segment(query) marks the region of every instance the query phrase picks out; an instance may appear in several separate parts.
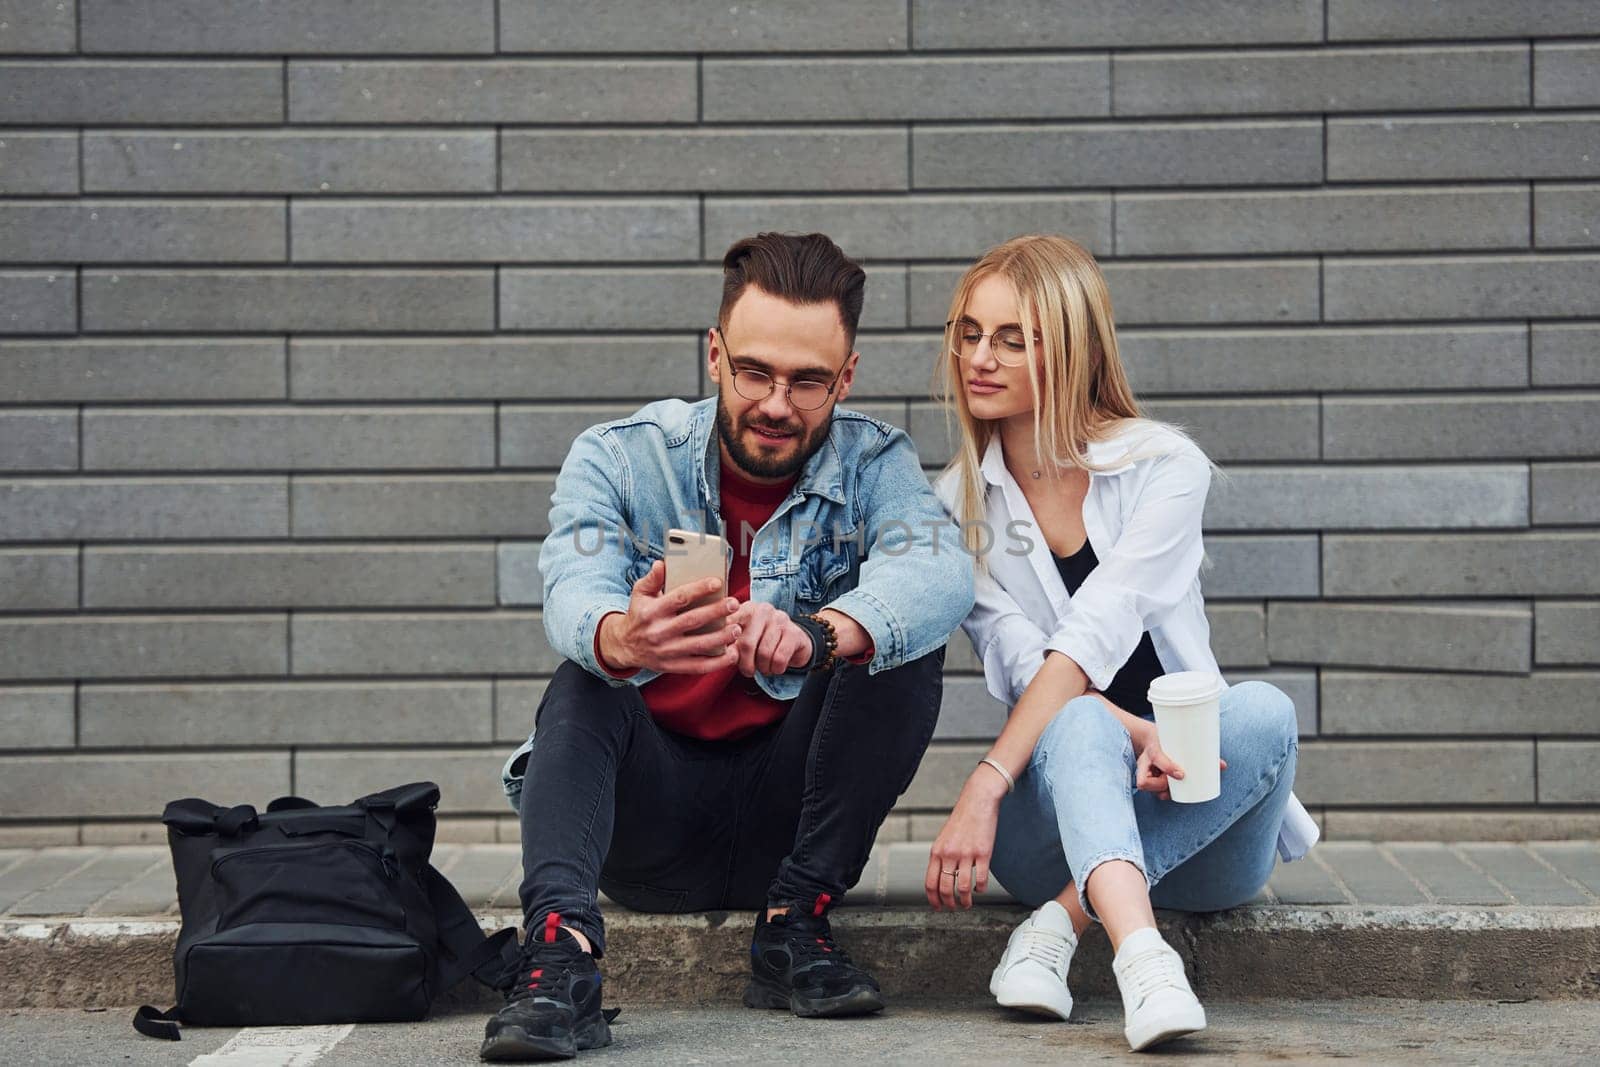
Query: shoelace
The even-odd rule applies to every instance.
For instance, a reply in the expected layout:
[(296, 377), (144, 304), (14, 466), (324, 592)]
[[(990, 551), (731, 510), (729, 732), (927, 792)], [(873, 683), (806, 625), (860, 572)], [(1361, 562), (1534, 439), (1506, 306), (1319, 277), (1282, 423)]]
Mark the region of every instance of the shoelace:
[(1141, 952), (1130, 960), (1122, 972), (1124, 982), (1141, 1004), (1154, 993), (1165, 988), (1183, 989), (1187, 987), (1182, 961), (1168, 946), (1154, 946)]
[(1030, 924), (1020, 935), (1018, 944), (1024, 958), (1037, 961), (1064, 978), (1067, 967), (1067, 955), (1070, 949), (1068, 938), (1060, 934)]
[(793, 940), (800, 955), (808, 960), (820, 958), (841, 966), (848, 967), (854, 966), (846, 951), (837, 946), (832, 936), (830, 925), (824, 920), (814, 920), (803, 925), (797, 924), (789, 927), (788, 933)]
[(505, 992), (506, 1000), (513, 1001), (533, 996), (552, 995), (571, 968), (567, 961), (546, 962), (531, 967), (526, 959), (521, 959), (512, 967), (507, 968), (500, 976), (500, 986)]

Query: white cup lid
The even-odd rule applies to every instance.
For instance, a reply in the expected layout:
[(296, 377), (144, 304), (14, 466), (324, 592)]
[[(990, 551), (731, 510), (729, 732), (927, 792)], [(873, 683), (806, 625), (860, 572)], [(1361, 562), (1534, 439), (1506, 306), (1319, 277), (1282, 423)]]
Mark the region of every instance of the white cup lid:
[(1153, 680), (1149, 686), (1147, 697), (1151, 702), (1166, 705), (1182, 705), (1202, 703), (1220, 696), (1226, 688), (1219, 675), (1206, 671), (1188, 671), (1163, 675)]

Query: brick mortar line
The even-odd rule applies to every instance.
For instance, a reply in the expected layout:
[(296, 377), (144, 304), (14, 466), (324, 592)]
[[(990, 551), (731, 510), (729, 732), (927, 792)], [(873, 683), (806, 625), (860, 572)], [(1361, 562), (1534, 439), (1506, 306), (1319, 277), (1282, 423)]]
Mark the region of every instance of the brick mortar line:
[(1538, 242), (1537, 217), (1537, 207), (1539, 186), (1537, 180), (1528, 180), (1528, 236), (1527, 247), (1530, 252), (1538, 252), (1541, 247)]
[(500, 692), (502, 676), (496, 673), (489, 678), (489, 706), (490, 720), (489, 724), (491, 737), (497, 738), (501, 736), (501, 696)]
[[(81, 912), (84, 917), (90, 917), (96, 906), (111, 896), (135, 882), (169, 866), (171, 861), (168, 855), (156, 855), (146, 867), (120, 884), (108, 887), (105, 891), (83, 906)], [(161, 847), (153, 844), (145, 847)], [(106, 846), (114, 849), (120, 846)]]
[(894, 59), (932, 61), (1012, 57), (1035, 60), (1096, 58), (1112, 54), (1185, 61), (1195, 57), (1276, 52), (1339, 56), (1360, 51), (1402, 56), (1441, 51), (1510, 53), (1534, 41), (1539, 47), (1600, 44), (1600, 33), (1577, 33), (1531, 36), (1524, 33), (1481, 36), (1350, 37), (1326, 39), (1264, 40), (1187, 43), (1105, 43), (1085, 46), (1024, 44), (994, 48), (932, 46), (870, 49), (810, 49), (795, 47), (761, 51), (633, 50), (587, 50), (501, 49), (494, 51), (219, 52), (199, 50), (164, 52), (151, 50), (35, 53), (0, 53), (0, 57), (40, 61), (219, 62), (257, 63), (282, 55), (303, 63), (381, 63), (419, 60), (476, 64), (503, 62), (682, 62), (703, 54), (715, 61), (884, 60)]
[(643, 118), (620, 118), (601, 120), (533, 118), (495, 121), (486, 110), (481, 117), (396, 119), (356, 116), (296, 120), (235, 118), (227, 120), (170, 119), (151, 122), (127, 118), (13, 120), (10, 125), (43, 129), (79, 126), (95, 131), (226, 133), (233, 130), (273, 130), (288, 134), (325, 132), (487, 128), (502, 124), (513, 132), (546, 133), (581, 136), (584, 132), (630, 134), (645, 132), (738, 132), (768, 133), (780, 130), (823, 135), (894, 127), (910, 122), (945, 130), (1023, 127), (1091, 129), (1161, 127), (1182, 132), (1210, 126), (1269, 125), (1310, 125), (1324, 120), (1374, 125), (1395, 119), (1445, 123), (1453, 120), (1490, 125), (1510, 117), (1557, 125), (1592, 119), (1600, 104), (1577, 104), (1531, 108), (1520, 104), (1461, 108), (1412, 106), (1328, 112), (1320, 107), (1283, 110), (1247, 110), (1204, 112), (1143, 111), (1114, 114), (1083, 112), (1048, 116), (1006, 115), (903, 118), (823, 117), (797, 119), (785, 116), (670, 120)]
[[(1441, 176), (1358, 179), (1317, 182), (1278, 180), (1263, 182), (1200, 181), (1161, 183), (1086, 181), (1078, 184), (1030, 185), (1015, 183), (983, 186), (951, 184), (902, 188), (836, 186), (811, 189), (794, 185), (738, 188), (629, 188), (558, 187), (505, 190), (510, 200), (549, 203), (625, 200), (659, 203), (701, 194), (729, 202), (854, 199), (881, 201), (969, 196), (976, 201), (1004, 203), (1007, 198), (1088, 198), (1113, 191), (1151, 198), (1188, 199), (1288, 194), (1333, 200), (1338, 194), (1388, 194), (1394, 197), (1520, 191), (1529, 186), (1585, 186), (1593, 184), (1593, 176), (1547, 176), (1513, 174), (1498, 176)], [(227, 201), (295, 196), (298, 203), (335, 205), (364, 202), (494, 202), (497, 189), (442, 186), (397, 190), (350, 186), (331, 193), (304, 184), (291, 188), (230, 188), (222, 186), (186, 188), (100, 188), (71, 194), (40, 192), (2, 194), (7, 201), (61, 205), (105, 201)], [(308, 135), (326, 132), (354, 140), (371, 133), (393, 133), (395, 138), (470, 134), (486, 138), (503, 128), (487, 122), (470, 126), (439, 124), (384, 128), (367, 125), (300, 131)], [(222, 133), (248, 141), (256, 133), (288, 132), (236, 123), (225, 130), (165, 127), (161, 138)], [(907, 122), (863, 126), (859, 133), (903, 132)], [(18, 134), (68, 135), (70, 131), (14, 126)], [(115, 136), (116, 127), (80, 128), (81, 135)]]
[[(720, 52), (707, 54), (714, 60), (763, 60), (779, 62), (807, 59), (905, 59), (932, 61), (1013, 57), (1033, 60), (1098, 58), (1112, 55), (1139, 58), (1170, 58), (1179, 61), (1210, 57), (1283, 52), (1340, 57), (1350, 53), (1376, 52), (1403, 57), (1442, 51), (1464, 51), (1489, 55), (1513, 53), (1529, 41), (1527, 35), (1486, 37), (1412, 38), (1349, 38), (1322, 40), (1208, 42), (1197, 44), (1133, 44), (1111, 43), (1081, 46), (1007, 46), (998, 48), (952, 47), (917, 48), (904, 51), (809, 51), (797, 48), (773, 52)], [(1537, 38), (1540, 44), (1600, 44), (1600, 34), (1580, 34)], [(549, 55), (570, 58), (619, 58), (623, 53), (504, 53), (515, 58)], [(654, 55), (661, 58), (675, 58), (681, 53), (629, 53), (630, 59)], [(366, 58), (380, 60), (384, 57), (366, 53)]]
[[(1446, 842), (1446, 852), (1471, 869), (1483, 876), (1491, 885), (1504, 894), (1508, 901), (1515, 905), (1522, 905), (1516, 894), (1504, 883), (1497, 878), (1485, 868), (1472, 859), (1470, 855), (1463, 850), (1458, 842)], [(1523, 852), (1529, 851), (1524, 847)]]
[[(16, 482), (167, 479), (163, 484), (172, 485), (184, 482), (225, 483), (246, 479), (314, 478), (324, 480), (436, 480), (444, 475), (459, 474), (465, 482), (552, 477), (560, 468), (540, 464), (497, 468), (488, 465), (466, 466), (457, 464), (448, 466), (344, 467), (184, 467), (92, 468), (88, 470), (51, 472), (47, 470), (4, 472), (4, 480)], [(1322, 460), (1310, 457), (1228, 459), (1222, 463), (1228, 474), (1295, 471), (1319, 474), (1346, 472), (1380, 474), (1406, 473), (1452, 468), (1482, 474), (1528, 473), (1529, 465), (1586, 464), (1596, 461), (1593, 453), (1540, 457), (1494, 455), (1458, 457), (1357, 457)], [(1335, 533), (1396, 531), (1445, 532), (1472, 529), (1488, 532), (1533, 529), (1525, 518), (1516, 525), (1479, 526), (1369, 527), (1249, 527), (1242, 529), (1215, 527), (1210, 532), (1221, 534), (1250, 533), (1311, 533), (1320, 529)], [(868, 399), (876, 405), (908, 401), (906, 394), (883, 394), (880, 399)], [(1578, 523), (1579, 527), (1595, 529), (1593, 525)]]
[[(277, 340), (289, 341), (288, 351), (310, 345), (369, 341), (374, 345), (408, 337), (441, 345), (471, 341), (526, 340), (613, 342), (701, 340), (698, 326), (661, 329), (621, 327), (599, 332), (570, 328), (505, 328), (495, 332), (465, 330), (411, 334), (391, 332), (312, 329), (293, 336), (276, 331), (226, 329), (175, 331), (103, 330), (82, 335), (16, 334), (0, 336), (0, 350), (28, 344), (50, 344), (91, 353), (99, 342), (153, 346)], [(1521, 333), (1523, 345), (1530, 345), (1534, 333), (1555, 328), (1600, 328), (1599, 309), (1594, 316), (1544, 320), (1494, 318), (1342, 321), (1133, 321), (1121, 329), (1137, 341), (1174, 333), (1213, 338), (1240, 333), (1258, 337), (1285, 334), (1309, 341), (1342, 333)], [(1424, 395), (1448, 399), (1452, 394), (1561, 393), (1600, 391), (1600, 381), (1589, 383), (1423, 386), (1315, 386), (1210, 390), (1190, 388), (1151, 388), (1140, 393), (1153, 399), (1198, 398), (1245, 400), (1275, 396), (1344, 395)], [(83, 403), (99, 408), (164, 404), (204, 407), (237, 404), (280, 405), (290, 400), (311, 404), (384, 402), (390, 405), (473, 404), (504, 397), (470, 395), (462, 397), (410, 396), (378, 393), (371, 396), (247, 396), (192, 399), (176, 396), (83, 399), (65, 394), (5, 403), (4, 407), (62, 406)], [(862, 326), (858, 335), (869, 340), (934, 340), (941, 328), (938, 323), (923, 325)], [(628, 402), (603, 392), (565, 398), (528, 395), (513, 398), (524, 404), (587, 406)], [(661, 268), (663, 272), (688, 271), (706, 264), (674, 264)], [(921, 266), (955, 270), (955, 265), (928, 263)], [(555, 267), (520, 267), (514, 269), (558, 271)], [(569, 270), (606, 270), (591, 264)], [(903, 275), (909, 296), (910, 272)], [(1195, 267), (1216, 265), (1197, 261)]]
[(1334, 868), (1313, 847), (1304, 858), (1312, 861), (1344, 896), (1346, 905), (1357, 906), (1360, 902), (1356, 894)]
[(1541, 800), (1539, 775), (1542, 762), (1540, 750), (1540, 737), (1536, 734), (1532, 740), (1532, 776), (1533, 800), (1535, 804), (1539, 804)]
[(487, 895), (485, 906), (494, 909), (500, 909), (509, 910), (514, 908), (520, 911), (520, 901), (514, 896), (512, 901), (508, 903), (499, 903), (503, 894), (510, 892), (515, 893), (520, 886), (522, 879), (522, 872), (519, 864), (513, 864), (511, 869), (494, 887)]
[(1582, 895), (1588, 898), (1591, 904), (1600, 904), (1600, 895), (1591, 890), (1588, 886), (1569, 876), (1549, 861), (1537, 850), (1531, 847), (1532, 842), (1520, 842), (1522, 847), (1535, 861), (1554, 874), (1558, 878), (1578, 891)]
[(19, 854), (10, 858), (8, 862), (0, 865), (0, 879), (34, 856), (35, 850), (23, 846), (18, 848)]
[[(431, 259), (416, 257), (380, 260), (334, 258), (290, 261), (255, 259), (219, 261), (182, 260), (92, 261), (36, 260), (4, 264), (9, 272), (63, 273), (81, 268), (97, 278), (112, 274), (170, 282), (157, 275), (199, 275), (217, 279), (256, 277), (266, 280), (328, 274), (355, 282), (421, 275), (427, 280), (489, 279), (497, 269), (536, 273), (651, 271), (689, 273), (717, 267), (703, 259)], [(1600, 239), (1592, 246), (1533, 250), (1524, 247), (1367, 249), (1333, 250), (1315, 248), (1114, 254), (1099, 257), (1106, 268), (1146, 269), (1256, 267), (1307, 268), (1327, 262), (1335, 266), (1401, 267), (1428, 260), (1430, 266), (1515, 268), (1552, 265), (1582, 268), (1600, 261)], [(1452, 316), (1328, 320), (1341, 323), (1375, 322), (1400, 325), (1434, 322), (1452, 325), (1546, 323), (1570, 320), (1593, 321), (1600, 312), (1589, 309), (1558, 314), (1476, 316), (1469, 312)], [(865, 256), (877, 271), (885, 263), (905, 263), (907, 272), (956, 271), (971, 264), (946, 256), (925, 254), (920, 256)], [(133, 335), (230, 333), (272, 336), (282, 329), (172, 328), (79, 330), (90, 336), (124, 333)], [(433, 334), (490, 333), (492, 328), (452, 327), (446, 330), (349, 330), (345, 333), (426, 337)], [(1222, 327), (1251, 324), (1257, 320), (1172, 320), (1171, 325)], [(1259, 323), (1287, 328), (1317, 321), (1269, 319)], [(246, 197), (261, 204), (281, 202), (282, 197)], [(1111, 211), (1111, 194), (1094, 194)], [(677, 197), (685, 208), (694, 204), (694, 196)], [(1147, 328), (1147, 321), (1132, 320), (1130, 328)], [(305, 333), (341, 332), (310, 327)], [(553, 208), (571, 206), (552, 201), (541, 206)], [(467, 201), (451, 200), (446, 206), (460, 206)], [(42, 339), (64, 335), (38, 334)]]
[(1404, 878), (1412, 884), (1430, 905), (1441, 906), (1439, 901), (1426, 884), (1398, 859), (1389, 849), (1386, 843), (1374, 843), (1374, 849), (1379, 856), (1402, 874)]
[(1533, 39), (1529, 39), (1527, 46), (1527, 52), (1529, 73), (1528, 90), (1528, 107), (1538, 109), (1537, 94), (1537, 70), (1538, 50)]
[[(306, 186), (293, 188), (99, 189), (71, 194), (31, 193), (3, 194), (4, 202), (45, 206), (89, 205), (113, 201), (136, 204), (157, 201), (182, 204), (261, 202), (291, 197), (293, 205), (367, 206), (387, 204), (497, 204), (563, 207), (575, 202), (609, 203), (627, 201), (657, 207), (705, 195), (718, 206), (737, 206), (756, 202), (783, 205), (797, 201), (862, 201), (888, 203), (967, 198), (976, 206), (1004, 205), (1010, 201), (1067, 199), (1089, 201), (1115, 194), (1178, 200), (1286, 195), (1332, 200), (1343, 193), (1416, 197), (1493, 192), (1519, 192), (1536, 187), (1593, 185), (1593, 176), (1533, 176), (1514, 174), (1482, 177), (1442, 176), (1303, 182), (1194, 182), (1170, 184), (1086, 182), (1066, 185), (960, 185), (807, 188), (786, 186), (717, 189), (652, 187), (644, 189), (572, 187), (515, 190), (441, 187), (396, 191), (355, 187), (328, 193)], [(494, 134), (500, 127), (487, 125), (468, 129), (444, 129), (446, 133)], [(903, 131), (905, 123), (861, 129), (862, 134)], [(1584, 251), (1594, 246), (1542, 246), (1553, 254)], [(1439, 254), (1472, 253), (1480, 249), (1441, 249), (1431, 246), (1421, 251)], [(428, 126), (402, 132), (439, 134), (440, 127)], [(345, 127), (351, 136), (374, 131), (373, 127)], [(256, 130), (238, 124), (230, 128), (244, 136)], [(169, 135), (204, 132), (168, 127)], [(1504, 246), (1527, 254), (1528, 243)], [(17, 133), (53, 132), (17, 127)], [(1381, 250), (1342, 254), (1383, 255)], [(143, 260), (108, 265), (138, 266)], [(1297, 248), (1285, 254), (1312, 254)]]
[(33, 890), (18, 898), (6, 911), (7, 917), (32, 900), (82, 873), (101, 859), (106, 853), (107, 846), (53, 846), (59, 848), (86, 850), (87, 854), (77, 865), (46, 884), (35, 886)]

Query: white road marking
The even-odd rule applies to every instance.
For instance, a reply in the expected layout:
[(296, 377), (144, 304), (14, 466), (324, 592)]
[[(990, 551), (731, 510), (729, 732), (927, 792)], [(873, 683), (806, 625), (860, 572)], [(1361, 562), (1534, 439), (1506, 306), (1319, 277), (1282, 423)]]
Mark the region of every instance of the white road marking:
[(190, 1067), (309, 1067), (354, 1030), (354, 1024), (340, 1026), (321, 1026), (254, 1028), (242, 1029), (230, 1040), (214, 1052), (201, 1055), (191, 1061)]

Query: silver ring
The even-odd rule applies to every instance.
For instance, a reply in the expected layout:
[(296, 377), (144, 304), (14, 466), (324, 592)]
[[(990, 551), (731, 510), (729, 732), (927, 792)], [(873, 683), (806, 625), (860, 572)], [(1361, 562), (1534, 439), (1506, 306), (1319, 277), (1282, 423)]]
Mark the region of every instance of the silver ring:
[(959, 869), (944, 871), (942, 873), (949, 876), (955, 877), (959, 875)]

